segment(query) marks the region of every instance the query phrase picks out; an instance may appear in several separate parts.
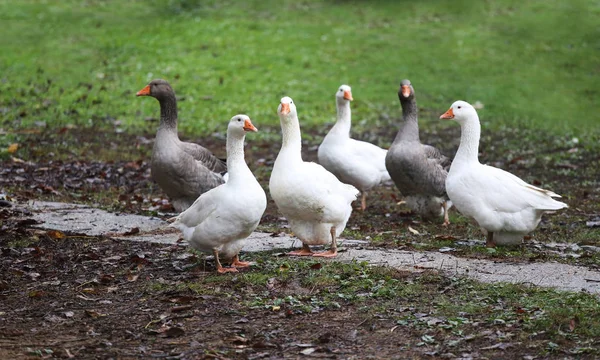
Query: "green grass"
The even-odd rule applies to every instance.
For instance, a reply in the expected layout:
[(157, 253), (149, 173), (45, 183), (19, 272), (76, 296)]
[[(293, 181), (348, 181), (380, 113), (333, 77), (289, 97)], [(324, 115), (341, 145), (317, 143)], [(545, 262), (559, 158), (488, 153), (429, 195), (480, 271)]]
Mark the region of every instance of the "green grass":
[(80, 126), (124, 126), (132, 132), (156, 127), (144, 119), (158, 116), (158, 105), (154, 99), (136, 98), (134, 94), (153, 78), (169, 79), (180, 97), (180, 130), (187, 135), (206, 135), (216, 130), (223, 132), (227, 120), (236, 113), (248, 113), (259, 127), (277, 129), (276, 107), (281, 96), (288, 95), (295, 98), (303, 124), (319, 124), (333, 120), (335, 112), (333, 94), (341, 82), (353, 86), (355, 123), (376, 121), (383, 113), (396, 118), (400, 112), (396, 94), (400, 79), (410, 77), (416, 89), (419, 105), (441, 115), (454, 100), (480, 101), (486, 106), (479, 112), (486, 127), (517, 126), (539, 127), (558, 133), (567, 130), (578, 135), (598, 131), (600, 51), (599, 2), (582, 0), (567, 1), (454, 1), (382, 2), (308, 0), (302, 1), (167, 1), (149, 0), (127, 1), (47, 1), (5, 0), (0, 2), (0, 45), (3, 50), (0, 56), (0, 104), (4, 131), (27, 128), (41, 121), (54, 128), (72, 124)]
[[(460, 277), (447, 277), (434, 272), (415, 274), (382, 267), (370, 266), (365, 262), (338, 263), (302, 259), (295, 261), (278, 258), (266, 253), (247, 253), (244, 259), (256, 261), (253, 271), (226, 276), (202, 272), (196, 280), (176, 285), (178, 290), (188, 287), (195, 293), (217, 295), (223, 298), (231, 297), (248, 309), (314, 314), (327, 309), (332, 310), (356, 306), (362, 318), (385, 318), (398, 325), (432, 336), (424, 341), (435, 341), (453, 347), (486, 333), (506, 334), (507, 343), (521, 341), (533, 345), (537, 339), (544, 340), (542, 352), (558, 350), (579, 353), (594, 352), (593, 343), (600, 335), (600, 324), (596, 321), (600, 315), (600, 303), (597, 297), (591, 294), (564, 292), (532, 286), (501, 283), (486, 284)], [(174, 289), (160, 285), (153, 285), (152, 289), (169, 293)], [(560, 344), (555, 350), (553, 344)]]

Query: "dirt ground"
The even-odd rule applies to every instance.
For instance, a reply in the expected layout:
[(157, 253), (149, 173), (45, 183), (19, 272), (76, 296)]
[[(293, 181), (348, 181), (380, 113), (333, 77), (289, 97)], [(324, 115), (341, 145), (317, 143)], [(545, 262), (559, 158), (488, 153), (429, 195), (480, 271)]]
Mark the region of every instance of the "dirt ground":
[[(279, 309), (243, 306), (259, 291), (266, 297), (311, 290), (299, 288), (293, 281), (277, 286), (241, 284), (236, 275), (212, 284), (214, 265), (191, 254), (185, 245), (173, 246), (118, 241), (107, 238), (35, 230), (27, 215), (10, 207), (7, 200), (0, 200), (0, 325), (0, 358), (119, 358), (249, 359), (318, 357), (344, 359), (399, 358), (536, 358), (530, 349), (537, 339), (533, 334), (527, 343), (519, 343), (508, 349), (496, 346), (497, 331), (489, 329), (456, 348), (434, 346), (422, 341), (424, 332), (410, 327), (396, 326), (393, 313), (403, 309), (388, 309), (377, 316), (360, 309), (378, 304), (345, 304), (339, 308), (324, 308), (316, 314), (295, 311), (284, 304)], [(96, 130), (61, 129), (57, 132), (41, 130), (23, 136), (18, 151), (1, 159), (0, 186), (8, 200), (24, 201), (37, 198), (97, 204), (109, 210), (163, 216), (172, 210), (168, 200), (151, 180), (149, 169), (152, 134), (137, 136)], [(596, 150), (570, 143), (569, 139), (539, 138), (540, 151), (531, 150), (529, 143), (515, 151), (518, 136), (508, 131), (493, 139), (483, 137), (482, 141), (496, 146), (482, 146), (482, 160), (503, 167), (528, 181), (564, 195), (570, 206), (568, 210), (545, 218), (533, 237), (540, 242), (567, 241), (596, 246), (600, 244), (597, 228), (592, 225), (600, 220), (600, 165)], [(453, 213), (453, 223), (447, 228), (422, 221), (397, 204), (401, 197), (390, 185), (369, 193), (367, 212), (355, 211), (348, 224), (346, 237), (371, 239), (374, 246), (401, 248), (434, 248), (453, 244), (457, 240), (482, 238), (476, 228)], [(248, 163), (266, 190), (271, 167), (280, 145), (278, 141), (257, 141), (248, 137), (246, 152)], [(429, 133), (424, 141), (441, 144), (445, 153), (452, 154), (458, 145), (457, 127)], [(273, 232), (288, 231), (271, 200), (259, 229)], [(305, 160), (316, 160), (316, 147), (323, 135), (323, 131), (313, 131), (304, 145)], [(224, 157), (224, 141), (221, 136), (197, 140)], [(530, 249), (511, 255), (533, 261), (546, 261), (548, 254)], [(599, 264), (584, 253), (577, 261), (595, 269)], [(463, 248), (454, 253), (459, 256), (489, 256)], [(383, 134), (364, 132), (361, 138), (372, 141)], [(191, 280), (203, 284), (199, 289), (188, 285)], [(406, 279), (414, 275), (398, 273), (399, 278)], [(564, 357), (564, 354), (547, 354), (543, 357)], [(498, 257), (498, 261), (511, 261), (505, 257)], [(278, 129), (266, 129), (276, 134)]]

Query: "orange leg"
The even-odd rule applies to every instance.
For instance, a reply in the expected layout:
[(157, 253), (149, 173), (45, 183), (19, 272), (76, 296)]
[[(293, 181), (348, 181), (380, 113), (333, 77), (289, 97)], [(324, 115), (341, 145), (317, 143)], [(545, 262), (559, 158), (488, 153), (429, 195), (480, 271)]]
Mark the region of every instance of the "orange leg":
[(442, 204), (442, 206), (444, 214), (444, 221), (442, 225), (444, 226), (448, 226), (450, 223), (448, 213), (447, 201), (444, 201)]
[(232, 260), (231, 265), (232, 267), (239, 268), (243, 268), (248, 267), (253, 263), (249, 262), (244, 262), (239, 260), (239, 255), (235, 255)]
[(225, 269), (222, 265), (219, 259), (218, 251), (217, 250), (213, 250), (213, 254), (215, 258), (216, 268), (218, 273), (237, 272), (239, 271), (234, 267), (226, 268)]
[(488, 231), (487, 235), (486, 244), (487, 247), (496, 247), (496, 245), (493, 239), (493, 232)]
[(364, 190), (361, 194), (361, 211), (364, 211), (366, 208), (366, 193)]
[(328, 251), (313, 254), (314, 257), (323, 257), (332, 258), (337, 256), (337, 245), (336, 234), (336, 230), (335, 226), (332, 226), (330, 231), (332, 239), (332, 242), (330, 250)]
[(312, 256), (313, 254), (313, 252), (311, 251), (309, 246), (305, 244), (303, 244), (302, 249), (298, 250), (299, 251), (294, 251), (287, 253), (287, 255), (292, 256)]

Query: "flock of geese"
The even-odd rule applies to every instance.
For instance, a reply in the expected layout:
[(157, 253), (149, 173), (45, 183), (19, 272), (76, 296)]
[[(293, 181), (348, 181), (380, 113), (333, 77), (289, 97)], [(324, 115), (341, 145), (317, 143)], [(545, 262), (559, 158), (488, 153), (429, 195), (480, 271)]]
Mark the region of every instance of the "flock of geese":
[[(368, 191), (385, 182), (392, 180), (413, 212), (427, 219), (443, 216), (443, 225), (449, 224), (448, 209), (453, 206), (464, 215), (475, 220), (487, 237), (487, 246), (520, 244), (524, 235), (536, 229), (543, 214), (568, 207), (565, 203), (552, 199), (560, 196), (550, 191), (535, 187), (506, 171), (479, 163), (478, 154), (481, 127), (476, 110), (467, 102), (457, 101), (439, 118), (456, 120), (461, 126), (461, 143), (453, 159), (444, 156), (437, 148), (420, 143), (415, 91), (409, 80), (402, 80), (398, 94), (402, 109), (402, 124), (389, 150), (350, 137), (352, 92), (350, 86), (342, 85), (336, 92), (337, 120), (318, 149), (318, 163), (303, 161), (301, 154), (301, 130), (296, 105), (290, 97), (283, 97), (277, 109), (282, 131), (282, 145), (273, 167), (269, 183), (270, 194), (281, 214), (288, 220), (291, 230), (302, 242), (302, 248), (288, 254), (300, 256), (335, 257), (337, 253), (337, 238), (344, 229), (352, 211), (351, 203), (361, 194), (361, 209), (365, 211)], [(227, 161), (222, 161), (200, 145), (180, 141), (177, 130), (177, 105), (174, 91), (166, 80), (153, 80), (135, 95), (155, 97), (160, 103), (161, 117), (152, 153), (151, 168), (152, 177), (171, 200), (174, 207), (180, 214), (170, 220), (171, 226), (180, 230), (193, 248), (214, 254), (217, 272), (234, 272), (250, 263), (240, 261), (239, 254), (245, 240), (258, 226), (267, 204), (266, 194), (244, 160), (245, 133), (258, 131), (247, 115), (236, 115), (230, 119), (227, 130)], [(330, 250), (314, 253), (309, 246), (329, 244)], [(232, 267), (223, 267), (219, 259), (229, 260)]]

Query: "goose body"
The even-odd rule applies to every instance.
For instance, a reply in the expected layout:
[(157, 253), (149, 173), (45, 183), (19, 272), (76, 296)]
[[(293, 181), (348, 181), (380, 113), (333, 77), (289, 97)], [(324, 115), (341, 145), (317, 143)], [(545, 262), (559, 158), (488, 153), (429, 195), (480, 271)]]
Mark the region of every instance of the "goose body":
[[(331, 173), (319, 164), (303, 161), (301, 155), (301, 136), (296, 107), (291, 98), (283, 97), (278, 109), (281, 124), (283, 139), (283, 144), (274, 164), (269, 184), (270, 193), (279, 210), (287, 219), (293, 232), (303, 243), (302, 250), (290, 253), (290, 255), (309, 255), (333, 257), (337, 255), (336, 239), (344, 229), (352, 211), (351, 203), (355, 200), (359, 192), (354, 186), (342, 183)], [(331, 250), (323, 253), (313, 254), (308, 245), (320, 245), (332, 243)]]
[(398, 95), (403, 110), (402, 123), (394, 141), (388, 151), (385, 161), (386, 167), (397, 188), (402, 194), (408, 206), (416, 213), (425, 218), (434, 218), (443, 215), (445, 226), (449, 223), (447, 211), (449, 207), (445, 186), (446, 177), (452, 160), (444, 155), (435, 147), (421, 143), (419, 133), (417, 107), (414, 90), (409, 80), (402, 80)]
[[(235, 267), (242, 267), (248, 264), (239, 261), (239, 253), (242, 248), (246, 238), (255, 230), (266, 208), (266, 195), (245, 162), (243, 148), (245, 135), (245, 131), (257, 131), (246, 115), (236, 115), (230, 121), (227, 132), (227, 161), (229, 169), (227, 182), (203, 194), (186, 210), (177, 216), (171, 226), (182, 231), (184, 239), (188, 241), (193, 248), (205, 252), (212, 252), (215, 256), (218, 272), (235, 271)], [(231, 259), (233, 268), (226, 269), (221, 266), (219, 258)]]
[(385, 165), (386, 150), (367, 142), (357, 140), (350, 138), (351, 117), (350, 101), (353, 100), (350, 86), (342, 85), (336, 93), (337, 117), (336, 123), (325, 137), (318, 150), (318, 157), (319, 163), (343, 182), (354, 186), (361, 191), (361, 209), (366, 210), (366, 195), (368, 191), (382, 183), (391, 180)]
[(180, 212), (188, 208), (200, 195), (225, 182), (222, 174), (227, 171), (227, 164), (215, 156), (207, 149), (197, 144), (188, 142), (182, 142), (179, 138), (177, 131), (177, 106), (175, 94), (168, 82), (159, 79), (151, 82), (136, 94), (139, 96), (153, 96), (160, 102), (161, 117), (152, 152), (151, 167), (151, 176), (170, 199), (172, 204), (176, 211)]
[(481, 164), (478, 159), (478, 152), (480, 136), (480, 122), (476, 111), (469, 103), (462, 101), (456, 101), (447, 112), (439, 118), (446, 119), (453, 119), (461, 124), (461, 139), (459, 147), (446, 180), (446, 189), (449, 197), (458, 211), (467, 216), (473, 218), (487, 235), (487, 246), (520, 244), (524, 235), (534, 230), (538, 225), (544, 213), (554, 211), (568, 207), (565, 203), (555, 200), (559, 195), (529, 184), (518, 177), (501, 169)]

